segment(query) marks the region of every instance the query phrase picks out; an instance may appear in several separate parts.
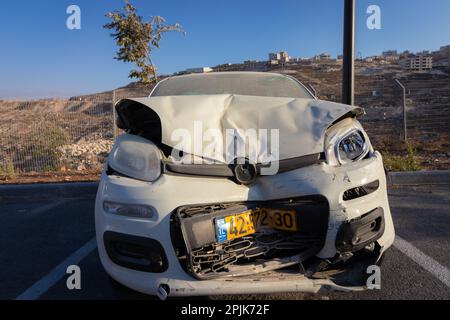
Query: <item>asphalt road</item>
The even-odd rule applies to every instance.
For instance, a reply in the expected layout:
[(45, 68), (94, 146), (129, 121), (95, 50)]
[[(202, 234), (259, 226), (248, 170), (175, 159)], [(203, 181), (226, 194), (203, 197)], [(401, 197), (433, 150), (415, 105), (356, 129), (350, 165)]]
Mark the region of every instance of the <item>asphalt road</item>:
[[(13, 191), (18, 197), (9, 197), (4, 188), (0, 190), (0, 299), (14, 299), (18, 297), (45, 299), (156, 299), (132, 291), (110, 282), (102, 268), (96, 251), (89, 242), (94, 236), (94, 202), (95, 192), (73, 193), (70, 188), (62, 193), (49, 193), (37, 186), (31, 193), (23, 192), (19, 189)], [(450, 299), (450, 186), (426, 186), (424, 187), (403, 187), (389, 190), (390, 201), (398, 238), (394, 246), (386, 255), (382, 270), (382, 289), (358, 293), (341, 293), (310, 295), (296, 294), (220, 297), (230, 299), (393, 299)], [(82, 290), (68, 290), (66, 286), (67, 275), (60, 273), (65, 269), (68, 257), (76, 260), (76, 256), (81, 257), (78, 264), (81, 268)]]

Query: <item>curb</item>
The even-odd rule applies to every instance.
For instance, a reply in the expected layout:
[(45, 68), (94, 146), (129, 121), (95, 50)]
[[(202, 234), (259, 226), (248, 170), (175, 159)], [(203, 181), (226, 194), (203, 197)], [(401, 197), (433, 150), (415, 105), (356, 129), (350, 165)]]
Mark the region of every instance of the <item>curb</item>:
[(389, 185), (395, 186), (410, 185), (450, 185), (450, 170), (444, 170), (442, 171), (429, 171), (407, 172), (389, 172), (387, 176), (387, 180)]

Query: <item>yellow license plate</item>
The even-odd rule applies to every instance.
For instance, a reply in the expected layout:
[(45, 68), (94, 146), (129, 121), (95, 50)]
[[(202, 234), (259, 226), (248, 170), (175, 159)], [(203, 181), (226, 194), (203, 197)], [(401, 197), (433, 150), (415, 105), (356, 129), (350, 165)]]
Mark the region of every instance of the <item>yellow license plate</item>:
[(252, 215), (253, 211), (250, 210), (239, 214), (231, 215), (220, 219), (216, 219), (216, 225), (218, 242), (221, 243), (253, 234), (257, 231), (254, 224), (254, 220)]
[(221, 243), (253, 234), (261, 227), (267, 227), (283, 231), (297, 231), (298, 229), (297, 225), (296, 212), (291, 210), (267, 209), (256, 209), (218, 219), (216, 219), (216, 229), (218, 242)]
[(256, 229), (263, 227), (269, 227), (277, 230), (297, 232), (298, 231), (296, 211), (290, 210), (274, 209), (270, 209), (262, 208), (253, 212), (254, 222)]

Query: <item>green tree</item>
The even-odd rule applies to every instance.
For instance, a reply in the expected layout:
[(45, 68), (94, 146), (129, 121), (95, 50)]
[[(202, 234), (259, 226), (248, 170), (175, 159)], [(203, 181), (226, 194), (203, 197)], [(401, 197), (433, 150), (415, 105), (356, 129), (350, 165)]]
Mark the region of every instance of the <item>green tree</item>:
[(104, 26), (104, 28), (115, 31), (111, 35), (116, 41), (116, 43), (120, 48), (115, 57), (117, 60), (136, 64), (138, 70), (132, 70), (129, 75), (130, 78), (135, 78), (144, 83), (158, 82), (157, 69), (151, 57), (152, 49), (160, 48), (160, 44), (163, 34), (168, 32), (175, 31), (185, 34), (185, 32), (180, 24), (167, 25), (165, 19), (160, 16), (154, 16), (146, 23), (142, 17), (138, 15), (135, 7), (127, 0), (125, 0), (125, 5), (122, 11), (116, 11), (105, 14), (112, 21)]

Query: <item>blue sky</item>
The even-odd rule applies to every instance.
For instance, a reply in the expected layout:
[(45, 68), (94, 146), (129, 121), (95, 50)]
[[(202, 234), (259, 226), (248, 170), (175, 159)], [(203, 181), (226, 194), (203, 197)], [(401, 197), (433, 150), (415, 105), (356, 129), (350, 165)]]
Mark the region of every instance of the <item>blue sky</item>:
[[(25, 98), (60, 97), (107, 90), (124, 85), (132, 81), (126, 77), (132, 66), (112, 59), (116, 48), (108, 30), (101, 28), (107, 22), (104, 13), (122, 7), (123, 0), (17, 0), (2, 2), (0, 9), (0, 98)], [(167, 35), (158, 51), (154, 52), (154, 59), (161, 73), (170, 73), (192, 67), (207, 66), (250, 59), (266, 59), (267, 53), (272, 51), (287, 50), (291, 56), (310, 56), (324, 52), (336, 55), (342, 52), (342, 0), (222, 0), (133, 0), (141, 15), (145, 17), (156, 15), (164, 16), (169, 23), (180, 22), (187, 32), (186, 36), (176, 33)], [(364, 56), (377, 54), (386, 49), (410, 50), (414, 51), (439, 49), (442, 45), (450, 44), (450, 0), (357, 0), (357, 50)], [(368, 30), (366, 26), (366, 9), (371, 4), (380, 5), (382, 12), (382, 30)], [(82, 29), (69, 31), (66, 27), (66, 7), (76, 3), (81, 9)]]

